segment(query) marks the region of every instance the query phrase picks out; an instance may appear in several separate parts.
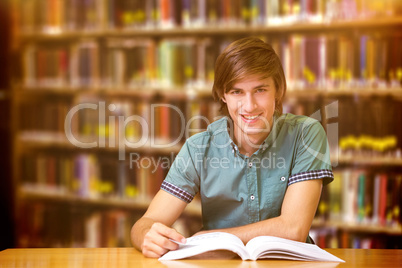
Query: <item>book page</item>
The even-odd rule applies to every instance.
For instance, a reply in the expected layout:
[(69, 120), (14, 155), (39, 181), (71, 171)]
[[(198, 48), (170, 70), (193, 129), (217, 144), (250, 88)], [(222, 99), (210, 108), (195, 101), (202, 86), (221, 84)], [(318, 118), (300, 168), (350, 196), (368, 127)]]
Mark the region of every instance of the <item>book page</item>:
[(237, 253), (242, 259), (246, 259), (249, 257), (244, 245), (242, 241), (237, 237), (231, 234), (222, 232), (214, 232), (212, 233), (208, 233), (188, 238), (185, 244), (179, 243), (179, 249), (174, 251), (170, 251), (160, 258), (158, 260), (170, 260), (181, 259), (197, 255), (205, 252), (217, 250), (228, 250)]
[(247, 244), (246, 248), (249, 253), (252, 260), (255, 260), (259, 258), (276, 258), (296, 260), (313, 261), (327, 261), (344, 262), (344, 261), (331, 254), (320, 248), (316, 245), (300, 242), (290, 240), (282, 238), (269, 236), (262, 236), (251, 239)]

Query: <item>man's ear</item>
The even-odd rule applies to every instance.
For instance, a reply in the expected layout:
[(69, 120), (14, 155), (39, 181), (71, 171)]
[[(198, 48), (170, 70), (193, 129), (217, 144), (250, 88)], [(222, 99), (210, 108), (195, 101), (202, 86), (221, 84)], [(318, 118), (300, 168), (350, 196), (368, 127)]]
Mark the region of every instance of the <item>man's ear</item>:
[(225, 103), (227, 103), (225, 97), (222, 97), (221, 100)]

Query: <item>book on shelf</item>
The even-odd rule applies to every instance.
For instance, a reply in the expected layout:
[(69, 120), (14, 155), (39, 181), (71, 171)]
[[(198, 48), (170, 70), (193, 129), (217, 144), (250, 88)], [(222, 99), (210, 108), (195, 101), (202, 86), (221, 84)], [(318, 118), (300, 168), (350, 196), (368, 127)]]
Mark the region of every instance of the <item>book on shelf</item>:
[(69, 73), (68, 69), (70, 64), (70, 62), (68, 47), (64, 46), (47, 46), (28, 44), (23, 54), (23, 62), (24, 84), (28, 87), (36, 86), (51, 87), (58, 87), (67, 86), (69, 79), (68, 75)]
[(155, 7), (151, 6), (156, 2), (154, 1), (148, 1), (130, 0), (125, 1), (109, 1), (109, 26), (111, 27), (128, 29), (146, 27), (148, 22), (152, 20), (151, 16), (152, 12), (150, 11)]
[(64, 120), (67, 113), (71, 106), (68, 100), (58, 99), (50, 99), (53, 101), (46, 101), (46, 99), (41, 101), (36, 102), (28, 101), (24, 101), (19, 104), (20, 112), (18, 120), (19, 122), (19, 127), (21, 131), (52, 132), (64, 132)]
[(107, 0), (107, 11), (108, 28), (115, 29), (123, 29), (127, 30), (132, 29), (169, 28), (175, 27), (180, 24), (181, 16), (180, 7), (181, 1), (176, 0), (172, 1), (162, 0), (152, 0), (148, 1), (134, 0)]
[(181, 17), (181, 25), (186, 28), (196, 28), (204, 26), (206, 23), (206, 0), (199, 0), (195, 1), (187, 0), (183, 0), (182, 2)]
[(80, 31), (85, 30), (87, 31), (103, 29), (107, 20), (107, 2), (115, 2), (110, 0), (87, 1), (65, 0), (28, 0), (24, 1), (19, 1), (18, 4), (19, 11), (21, 15), (21, 27), (24, 32), (41, 32), (55, 34), (65, 31)]
[(99, 86), (100, 80), (100, 74), (99, 70), (100, 66), (99, 57), (100, 53), (99, 44), (95, 40), (87, 39), (72, 45), (70, 53), (71, 53), (70, 76), (70, 86), (74, 88), (75, 87), (95, 87)]
[(149, 86), (154, 84), (156, 79), (155, 42), (151, 39), (109, 39), (105, 56), (106, 67), (104, 66), (103, 76), (105, 80), (104, 85), (112, 87), (120, 87), (137, 88), (141, 86)]
[(196, 74), (196, 62), (195, 39), (191, 38), (187, 39), (165, 39), (160, 44), (158, 52), (158, 72), (160, 85), (164, 87), (172, 87), (175, 85), (181, 86), (186, 85), (191, 85), (195, 79), (194, 75)]
[(320, 261), (345, 262), (315, 245), (299, 242), (277, 237), (269, 236), (261, 236), (251, 239), (246, 245), (236, 236), (232, 234), (221, 232), (212, 232), (188, 238), (185, 244), (180, 243), (178, 249), (167, 253), (158, 259), (161, 261), (166, 261), (186, 258), (198, 255), (204, 253), (217, 250), (225, 250), (235, 252), (242, 260), (273, 259), (281, 259), (305, 261)]
[(106, 24), (108, 15), (108, 6), (107, 4), (108, 0), (88, 1), (62, 0), (65, 14), (65, 19), (63, 23), (64, 29), (67, 31), (79, 31), (83, 30), (90, 31), (95, 31), (101, 29), (106, 28)]
[(96, 212), (90, 215), (85, 220), (85, 247), (89, 248), (98, 247), (120, 247), (129, 246), (131, 242), (130, 241), (128, 233), (131, 228), (128, 213), (123, 211), (116, 210), (114, 211), (108, 211), (105, 213), (100, 212)]
[(370, 227), (375, 227), (388, 226), (392, 228), (398, 227), (402, 225), (400, 210), (400, 195), (402, 191), (401, 186), (401, 174), (392, 172), (386, 173), (373, 173), (368, 170), (360, 169), (341, 169), (334, 172), (335, 180), (327, 186), (328, 190), (325, 194), (329, 197), (323, 201), (329, 209), (327, 210), (329, 223), (340, 223), (356, 225), (364, 230), (365, 226)]
[(328, 201), (329, 220), (334, 221), (340, 221), (342, 216), (342, 211), (341, 211), (343, 203), (342, 202), (342, 196), (345, 192), (342, 191), (342, 175), (338, 172), (334, 171), (334, 179), (331, 183), (330, 188), (328, 184), (326, 195), (330, 196)]

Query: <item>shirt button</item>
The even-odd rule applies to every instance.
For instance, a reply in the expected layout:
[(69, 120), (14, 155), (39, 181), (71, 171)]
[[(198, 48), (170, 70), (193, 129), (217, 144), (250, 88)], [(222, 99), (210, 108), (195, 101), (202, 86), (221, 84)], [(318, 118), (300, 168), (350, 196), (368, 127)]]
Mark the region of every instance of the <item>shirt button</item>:
[(253, 164), (252, 162), (249, 162), (248, 166), (251, 168)]
[(254, 194), (253, 196), (252, 194), (250, 197), (251, 200), (254, 200), (255, 198)]
[(285, 181), (287, 179), (285, 177), (281, 177), (281, 181)]

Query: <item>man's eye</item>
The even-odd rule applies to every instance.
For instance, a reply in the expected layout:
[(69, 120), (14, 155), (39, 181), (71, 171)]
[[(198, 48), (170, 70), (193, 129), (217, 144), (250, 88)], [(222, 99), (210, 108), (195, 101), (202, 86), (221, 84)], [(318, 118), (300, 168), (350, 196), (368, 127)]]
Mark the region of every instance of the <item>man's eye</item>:
[(264, 88), (261, 88), (257, 89), (257, 92), (264, 92), (267, 90)]
[(232, 94), (236, 95), (242, 93), (238, 90), (232, 90), (231, 93)]

